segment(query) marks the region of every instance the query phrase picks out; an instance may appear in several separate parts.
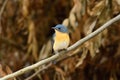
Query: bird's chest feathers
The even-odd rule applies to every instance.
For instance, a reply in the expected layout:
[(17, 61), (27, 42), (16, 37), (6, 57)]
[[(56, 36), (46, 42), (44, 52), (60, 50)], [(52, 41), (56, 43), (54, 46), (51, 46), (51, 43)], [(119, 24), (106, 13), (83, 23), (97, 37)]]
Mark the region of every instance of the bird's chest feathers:
[(59, 50), (60, 49), (64, 49), (68, 47), (70, 39), (69, 41), (69, 35), (66, 33), (64, 33), (56, 31), (55, 37), (54, 40), (55, 38), (54, 49)]

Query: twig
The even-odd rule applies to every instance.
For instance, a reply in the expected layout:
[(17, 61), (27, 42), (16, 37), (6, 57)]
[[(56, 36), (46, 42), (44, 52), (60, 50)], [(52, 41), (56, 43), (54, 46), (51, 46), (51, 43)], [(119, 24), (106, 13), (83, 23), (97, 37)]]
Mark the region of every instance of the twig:
[(0, 19), (1, 21), (1, 17), (6, 5), (8, 1), (9, 0), (5, 0), (2, 7), (0, 11)]
[[(32, 65), (22, 69), (10, 74), (5, 76), (1, 78), (0, 79), (1, 80), (6, 80), (20, 75), (24, 73), (34, 69), (42, 65), (57, 59), (57, 57), (58, 59), (60, 54), (56, 54), (46, 59), (40, 61)], [(101, 32), (105, 29), (109, 27), (110, 25), (119, 20), (120, 20), (120, 13), (119, 15), (112, 19), (107, 22), (102, 26), (95, 31), (84, 38), (78, 41), (74, 44), (68, 48), (67, 48), (66, 52), (67, 52), (76, 48), (84, 43), (95, 36)]]
[(112, 24), (117, 21), (120, 20), (120, 14), (118, 15), (112, 19), (108, 21), (103, 25), (99, 28), (90, 34), (88, 35), (84, 38), (78, 41), (73, 45), (68, 48), (67, 47), (67, 51), (73, 50), (74, 49), (85, 42), (97, 35), (107, 28)]
[(40, 69), (33, 74), (29, 77), (24, 80), (29, 80), (36, 76), (37, 74), (46, 69), (52, 65), (52, 63), (51, 63), (46, 66)]
[(0, 13), (0, 34), (1, 32), (1, 24), (2, 14), (8, 1), (9, 0), (5, 0), (1, 8)]

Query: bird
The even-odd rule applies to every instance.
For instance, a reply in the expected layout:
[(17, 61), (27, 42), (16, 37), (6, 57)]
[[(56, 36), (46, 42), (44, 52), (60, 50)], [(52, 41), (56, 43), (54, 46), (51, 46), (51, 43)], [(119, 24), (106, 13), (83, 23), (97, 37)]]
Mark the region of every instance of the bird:
[(58, 52), (58, 51), (67, 49), (67, 48), (69, 45), (70, 41), (70, 37), (69, 36), (67, 27), (63, 26), (65, 25), (59, 24), (54, 27), (51, 28), (55, 30), (55, 33), (53, 37), (53, 42), (54, 40), (53, 44), (53, 48), (54, 52)]

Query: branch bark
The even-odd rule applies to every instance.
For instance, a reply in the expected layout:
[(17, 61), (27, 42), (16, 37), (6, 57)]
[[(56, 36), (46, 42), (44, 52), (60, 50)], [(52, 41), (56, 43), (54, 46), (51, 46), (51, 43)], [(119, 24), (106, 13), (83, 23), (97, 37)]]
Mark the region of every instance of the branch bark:
[(57, 59), (58, 58), (59, 58), (61, 53), (64, 55), (65, 53), (74, 49), (81, 45), (87, 41), (95, 36), (100, 33), (105, 29), (109, 27), (110, 25), (119, 20), (120, 20), (120, 13), (119, 15), (115, 17), (107, 22), (102, 26), (92, 33), (80, 40), (76, 42), (76, 43), (69, 47), (67, 49), (64, 53), (61, 52), (58, 54), (56, 54), (46, 59), (40, 61), (30, 66), (24, 68), (13, 73), (7, 75), (1, 78), (0, 79), (1, 80), (6, 80), (12, 78), (13, 78), (22, 74), (29, 71), (34, 69), (42, 65)]

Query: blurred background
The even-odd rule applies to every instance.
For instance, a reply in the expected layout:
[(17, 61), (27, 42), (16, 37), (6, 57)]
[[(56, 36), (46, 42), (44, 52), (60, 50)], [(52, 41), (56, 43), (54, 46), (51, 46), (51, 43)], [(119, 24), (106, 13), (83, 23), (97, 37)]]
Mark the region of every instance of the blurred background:
[[(91, 33), (97, 29), (109, 20), (114, 17), (120, 14), (120, 0), (0, 0), (0, 76), (2, 77), (6, 75), (33, 64), (54, 54), (53, 53), (51, 42), (52, 36), (54, 32), (51, 28), (58, 24), (62, 24), (66, 26), (69, 30), (69, 34), (71, 39), (70, 45), (74, 44), (77, 41)], [(98, 35), (77, 48), (77, 49), (70, 51), (67, 58), (61, 59), (55, 64), (48, 66), (50, 64), (46, 64), (37, 69), (30, 71), (15, 78), (14, 80), (70, 80), (120, 80), (120, 21), (113, 24), (107, 29), (102, 32)], [(46, 70), (38, 71), (44, 68), (46, 66)], [(31, 76), (36, 73), (32, 78)], [(8, 79), (11, 80), (13, 79)]]

